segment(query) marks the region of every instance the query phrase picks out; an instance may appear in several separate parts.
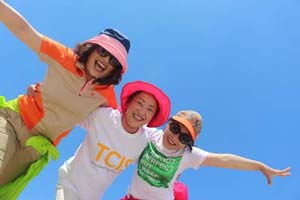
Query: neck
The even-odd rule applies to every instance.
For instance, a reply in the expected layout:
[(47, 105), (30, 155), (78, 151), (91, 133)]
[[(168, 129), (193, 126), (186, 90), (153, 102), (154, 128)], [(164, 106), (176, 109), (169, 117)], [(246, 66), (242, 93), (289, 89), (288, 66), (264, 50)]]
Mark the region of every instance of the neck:
[(129, 125), (125, 115), (123, 113), (122, 120), (122, 125), (125, 131), (131, 134), (135, 134), (138, 130), (140, 128), (136, 127), (132, 127)]

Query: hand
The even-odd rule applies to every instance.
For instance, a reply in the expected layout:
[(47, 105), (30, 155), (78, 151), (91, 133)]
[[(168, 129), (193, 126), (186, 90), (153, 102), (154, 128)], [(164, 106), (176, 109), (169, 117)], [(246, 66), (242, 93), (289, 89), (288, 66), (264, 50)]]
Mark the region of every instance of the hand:
[(30, 85), (27, 89), (27, 95), (33, 97), (35, 96), (37, 92), (36, 85)]
[(265, 176), (267, 178), (268, 184), (270, 187), (272, 184), (272, 180), (273, 176), (287, 176), (291, 175), (290, 171), (291, 167), (286, 168), (282, 170), (276, 169), (274, 169), (266, 165), (264, 165), (262, 169), (261, 170), (261, 171)]

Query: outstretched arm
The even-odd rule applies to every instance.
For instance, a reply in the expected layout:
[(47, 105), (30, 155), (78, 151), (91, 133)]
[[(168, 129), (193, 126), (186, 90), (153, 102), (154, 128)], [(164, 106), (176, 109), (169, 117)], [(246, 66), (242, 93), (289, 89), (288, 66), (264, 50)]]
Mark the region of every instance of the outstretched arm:
[(0, 21), (18, 38), (23, 42), (30, 48), (37, 53), (39, 52), (40, 47), (42, 39), (42, 35), (33, 28), (26, 20), (23, 16), (22, 16), (14, 9), (2, 0), (0, 0)]
[(204, 161), (203, 164), (205, 166), (209, 166), (227, 168), (242, 170), (258, 170), (262, 172), (267, 179), (269, 185), (271, 185), (273, 176), (286, 176), (290, 175), (290, 167), (286, 168), (282, 170), (276, 169), (274, 169), (261, 162), (254, 160), (249, 159), (239, 156), (231, 154), (222, 154), (210, 153)]

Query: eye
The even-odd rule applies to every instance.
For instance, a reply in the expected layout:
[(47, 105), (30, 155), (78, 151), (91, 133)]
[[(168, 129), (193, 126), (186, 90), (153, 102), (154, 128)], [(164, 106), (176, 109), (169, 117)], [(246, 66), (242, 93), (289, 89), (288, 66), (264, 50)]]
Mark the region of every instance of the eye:
[(98, 54), (103, 57), (106, 57), (108, 52), (103, 48), (100, 46), (98, 48)]
[(189, 144), (192, 140), (191, 136), (189, 134), (185, 133), (181, 133), (180, 137), (182, 138), (180, 138), (183, 144)]
[(154, 109), (150, 107), (151, 108), (147, 108), (148, 111), (152, 113), (154, 113)]
[(143, 105), (141, 101), (137, 100), (136, 103), (139, 105)]
[(179, 124), (178, 124), (175, 122), (171, 122), (170, 127), (171, 131), (174, 133), (179, 133), (180, 132), (180, 128)]

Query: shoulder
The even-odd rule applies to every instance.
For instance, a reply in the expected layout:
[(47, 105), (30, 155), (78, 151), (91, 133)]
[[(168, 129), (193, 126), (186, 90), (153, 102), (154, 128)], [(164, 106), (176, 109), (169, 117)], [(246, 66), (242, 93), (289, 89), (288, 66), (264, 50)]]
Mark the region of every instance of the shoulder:
[(154, 140), (152, 139), (160, 137), (163, 133), (164, 132), (160, 129), (156, 128), (152, 128), (145, 126), (143, 127), (144, 131), (144, 132), (149, 140)]
[(96, 120), (103, 118), (108, 118), (113, 115), (117, 113), (113, 111), (115, 110), (110, 107), (98, 107), (97, 109), (88, 115), (88, 118), (91, 119), (98, 119)]
[(62, 44), (56, 41), (46, 37), (43, 37), (39, 54), (41, 60), (45, 62), (54, 66), (58, 66), (62, 67), (66, 69), (70, 72), (77, 75), (78, 76), (82, 76), (82, 72), (77, 71), (76, 63), (78, 58), (77, 54), (72, 50), (74, 49), (69, 48)]
[(58, 60), (64, 59), (68, 56), (74, 59), (75, 61), (75, 55), (76, 55), (73, 50), (58, 42), (49, 38), (44, 36), (42, 39), (41, 47), (40, 49), (41, 53), (44, 53)]
[(199, 156), (208, 157), (206, 156), (210, 153), (209, 152), (202, 149), (198, 147), (194, 146), (193, 145), (192, 150), (190, 153), (195, 154)]
[(193, 163), (199, 165), (206, 159), (209, 154), (210, 153), (198, 147), (193, 146), (192, 149), (192, 151), (190, 151), (188, 147), (184, 149), (184, 156), (183, 156), (186, 161), (190, 163)]

